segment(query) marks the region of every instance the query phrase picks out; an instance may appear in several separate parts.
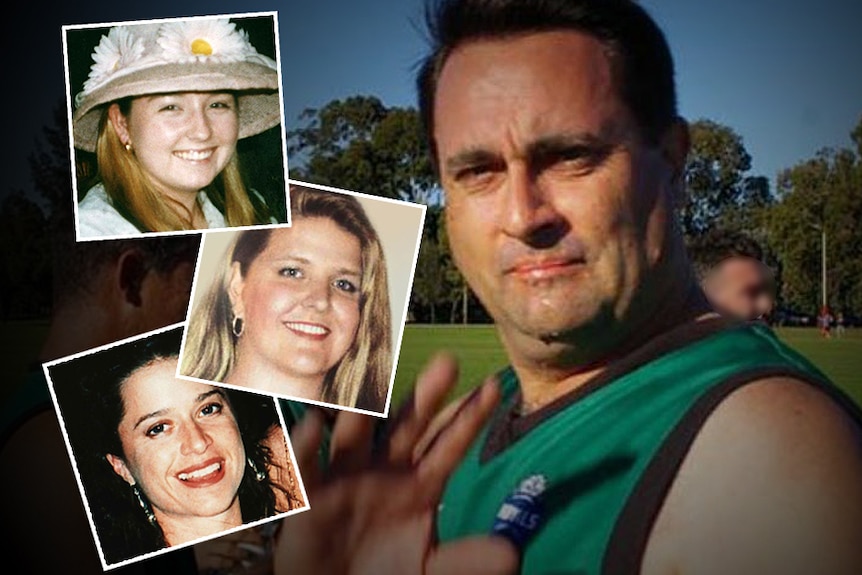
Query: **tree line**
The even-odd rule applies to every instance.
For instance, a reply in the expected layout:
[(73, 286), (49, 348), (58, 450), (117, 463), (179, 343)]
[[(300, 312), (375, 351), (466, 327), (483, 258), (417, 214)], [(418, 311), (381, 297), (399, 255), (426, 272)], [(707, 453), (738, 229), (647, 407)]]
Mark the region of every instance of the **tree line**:
[[(717, 231), (745, 233), (760, 245), (776, 275), (778, 306), (795, 313), (815, 315), (821, 299), (820, 255), (823, 229), (827, 238), (827, 301), (831, 308), (852, 315), (862, 315), (862, 115), (851, 133), (854, 149), (823, 149), (810, 159), (780, 171), (773, 190), (767, 177), (751, 172), (752, 159), (740, 135), (730, 127), (703, 118), (690, 123), (692, 146), (685, 171), (687, 194), (678, 214), (688, 244)], [(374, 96), (356, 96), (330, 102), (321, 108), (305, 110), (300, 118), (301, 127), (287, 133), (292, 163), (290, 177), (383, 196), (425, 203), (429, 207), (414, 281), (410, 310), (415, 322), (479, 322), (489, 320), (452, 262), (442, 215), (445, 201), (430, 165), (418, 111), (408, 107), (387, 107)]]
[[(690, 124), (692, 146), (685, 172), (687, 192), (678, 220), (689, 243), (717, 230), (744, 233), (759, 243), (776, 275), (779, 307), (812, 316), (821, 302), (821, 243), (825, 235), (827, 262), (827, 302), (831, 308), (852, 316), (862, 314), (862, 116), (850, 132), (853, 148), (821, 149), (814, 157), (780, 171), (773, 190), (767, 177), (751, 173), (751, 158), (741, 137), (730, 127), (703, 118)], [(375, 96), (354, 96), (304, 111), (287, 135), (292, 178), (382, 196), (427, 204), (425, 227), (415, 273), (409, 312), (412, 321), (436, 323), (489, 322), (489, 318), (453, 264), (442, 213), (446, 202), (430, 164), (418, 112), (414, 108), (387, 106)], [(58, 227), (71, 216), (71, 168), (65, 107), (58, 104), (52, 125), (46, 126), (29, 159), (34, 191), (12, 190), (0, 206), (0, 233), (3, 237), (2, 286), (3, 318), (44, 316), (50, 306), (50, 241), (45, 230)]]

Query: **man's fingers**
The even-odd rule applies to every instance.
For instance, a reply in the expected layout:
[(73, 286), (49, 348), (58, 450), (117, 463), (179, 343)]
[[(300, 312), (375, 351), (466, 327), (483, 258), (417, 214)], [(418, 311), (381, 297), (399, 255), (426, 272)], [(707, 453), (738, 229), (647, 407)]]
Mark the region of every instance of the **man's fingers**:
[(493, 536), (476, 536), (450, 542), (439, 546), (431, 551), (426, 561), (425, 568), (426, 575), (509, 575), (518, 573), (520, 560), (517, 550), (509, 541), (501, 537)]
[(412, 458), (411, 462), (415, 463), (425, 454), (440, 434), (453, 419), (464, 404), (472, 398), (475, 391), (465, 394), (446, 405), (429, 424), (415, 443), (413, 449)]
[(307, 491), (313, 491), (321, 482), (320, 460), (320, 449), (323, 436), (324, 423), (322, 414), (314, 409), (309, 409), (304, 416), (295, 426), (290, 436), (299, 473)]
[(427, 420), (433, 415), (444, 401), (448, 393), (453, 389), (457, 382), (459, 371), (457, 360), (451, 355), (446, 353), (439, 353), (434, 356), (418, 379), (415, 392), (416, 396), (415, 400), (419, 413)]
[(366, 468), (369, 463), (373, 447), (373, 437), (374, 427), (378, 422), (378, 418), (371, 416), (350, 412), (341, 412), (337, 417), (331, 438), (329, 475), (333, 477), (342, 474), (349, 474)]
[(427, 552), (433, 520), (430, 512), (404, 519), (381, 530), (371, 529), (372, 535), (364, 541), (352, 558), (350, 575), (398, 575), (423, 573), (422, 564)]
[(430, 446), (427, 452), (419, 461), (417, 467), (417, 479), (426, 503), (436, 502), (439, 498), (445, 483), (451, 473), (458, 464), (492, 413), (500, 398), (499, 385), (495, 379), (488, 379), (470, 398), (462, 404), (450, 422), (441, 432)]
[(437, 354), (418, 377), (416, 386), (408, 399), (399, 410), (388, 426), (389, 441), (386, 447), (387, 459), (391, 465), (406, 465), (412, 463), (412, 455), (417, 442), (424, 432), (451, 390), (455, 387), (458, 377), (458, 366), (454, 358), (447, 354)]

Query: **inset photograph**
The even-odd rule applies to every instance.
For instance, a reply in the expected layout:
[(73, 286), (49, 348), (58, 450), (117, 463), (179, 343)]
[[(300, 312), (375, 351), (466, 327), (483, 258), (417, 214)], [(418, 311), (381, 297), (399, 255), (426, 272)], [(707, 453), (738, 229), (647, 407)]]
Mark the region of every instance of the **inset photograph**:
[(293, 224), (239, 231), (207, 232), (203, 237), (177, 376), (303, 401), (382, 416), (387, 414), (426, 209), (424, 205), (375, 197), (291, 180), (289, 190)]
[(102, 562), (106, 570), (292, 514), (309, 508), (277, 401), (269, 397), (175, 377), (183, 327), (177, 326), (43, 365)]
[(187, 233), (195, 230), (289, 223), (286, 145), (282, 128), (283, 111), (278, 50), (278, 25), (275, 11), (258, 13), (71, 26), (63, 26), (71, 153), (77, 240), (106, 239), (161, 233)]

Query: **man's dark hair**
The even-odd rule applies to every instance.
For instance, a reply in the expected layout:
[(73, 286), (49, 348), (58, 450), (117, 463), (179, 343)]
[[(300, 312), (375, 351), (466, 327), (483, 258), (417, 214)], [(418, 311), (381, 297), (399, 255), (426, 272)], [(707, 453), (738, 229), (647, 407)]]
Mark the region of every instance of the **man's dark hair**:
[(736, 257), (746, 257), (762, 262), (764, 258), (764, 252), (760, 245), (752, 238), (742, 233), (718, 229), (714, 229), (691, 240), (688, 251), (699, 280), (703, 280), (709, 272), (725, 260)]
[(431, 52), (422, 62), (417, 78), (419, 105), (433, 165), (437, 168), (437, 152), (433, 134), (434, 114), (434, 99), (440, 74), (449, 56), (460, 46), (477, 40), (498, 39), (533, 33), (566, 30), (581, 32), (599, 40), (607, 49), (622, 99), (636, 119), (645, 140), (654, 144), (677, 117), (673, 62), (664, 34), (643, 8), (631, 0), (430, 0), (426, 7), (426, 23), (431, 45)]
[(190, 235), (78, 242), (74, 242), (74, 236), (70, 235), (54, 242), (53, 290), (55, 308), (63, 305), (92, 287), (93, 280), (97, 277), (102, 267), (113, 262), (126, 250), (135, 250), (139, 253), (145, 268), (163, 274), (170, 272), (178, 265), (185, 262), (194, 263), (200, 246), (200, 233)]

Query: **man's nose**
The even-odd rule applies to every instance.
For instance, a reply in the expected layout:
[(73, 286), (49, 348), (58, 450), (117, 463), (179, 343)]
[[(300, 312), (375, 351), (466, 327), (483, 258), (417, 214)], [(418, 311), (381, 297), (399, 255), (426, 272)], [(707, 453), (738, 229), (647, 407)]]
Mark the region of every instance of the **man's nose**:
[(501, 207), (502, 228), (505, 233), (533, 247), (540, 248), (549, 247), (557, 243), (565, 234), (567, 230), (566, 220), (557, 210), (551, 201), (548, 184), (542, 184), (523, 166), (514, 166), (509, 170), (505, 202)]

